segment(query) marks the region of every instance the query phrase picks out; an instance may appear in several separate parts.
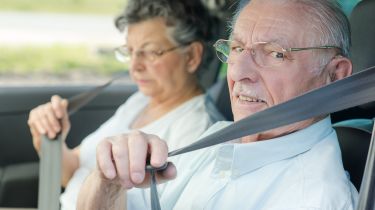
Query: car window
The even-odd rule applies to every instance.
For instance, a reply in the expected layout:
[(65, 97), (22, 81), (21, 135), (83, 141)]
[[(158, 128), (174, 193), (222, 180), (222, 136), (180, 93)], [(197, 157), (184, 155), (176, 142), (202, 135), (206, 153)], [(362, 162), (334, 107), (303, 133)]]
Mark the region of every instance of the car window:
[(23, 86), (28, 85), (73, 84), (101, 83), (116, 74), (125, 73), (127, 68), (124, 64), (117, 61), (114, 56), (113, 49), (124, 43), (124, 37), (114, 26), (114, 19), (124, 8), (126, 1), (120, 0), (42, 0), (35, 1), (21, 0), (2, 0), (0, 6), (0, 85)]

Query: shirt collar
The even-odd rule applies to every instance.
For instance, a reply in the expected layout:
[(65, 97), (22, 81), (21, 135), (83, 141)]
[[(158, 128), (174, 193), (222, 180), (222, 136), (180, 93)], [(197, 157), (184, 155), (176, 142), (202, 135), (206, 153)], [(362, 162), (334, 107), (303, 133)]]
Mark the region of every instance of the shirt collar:
[(283, 136), (267, 140), (241, 144), (235, 143), (220, 145), (217, 151), (216, 156), (215, 164), (211, 175), (215, 177), (225, 177), (229, 176), (235, 178), (272, 163), (278, 161), (290, 158), (305, 152), (312, 148), (317, 143), (330, 134), (333, 130), (331, 123), (330, 117), (326, 118), (313, 124), (308, 127), (293, 133)]

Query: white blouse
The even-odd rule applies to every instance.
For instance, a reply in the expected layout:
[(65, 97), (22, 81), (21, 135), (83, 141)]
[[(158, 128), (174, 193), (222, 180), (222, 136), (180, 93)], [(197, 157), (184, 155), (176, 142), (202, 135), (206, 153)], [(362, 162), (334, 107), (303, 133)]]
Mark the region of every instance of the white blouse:
[[(223, 119), (220, 113), (216, 110), (214, 105), (210, 99), (205, 95), (199, 95), (184, 103), (155, 121), (140, 129), (143, 132), (156, 135), (163, 139), (167, 142), (170, 151), (177, 149), (196, 141), (198, 137), (214, 123), (219, 120)], [(148, 104), (149, 98), (144, 95), (139, 91), (130, 97), (124, 104), (120, 106), (114, 115), (94, 132), (85, 138), (80, 145), (80, 166), (73, 175), (60, 199), (62, 210), (76, 210), (76, 203), (80, 187), (85, 179), (96, 166), (96, 147), (100, 141), (106, 137), (128, 132), (132, 129), (129, 127), (136, 117)]]

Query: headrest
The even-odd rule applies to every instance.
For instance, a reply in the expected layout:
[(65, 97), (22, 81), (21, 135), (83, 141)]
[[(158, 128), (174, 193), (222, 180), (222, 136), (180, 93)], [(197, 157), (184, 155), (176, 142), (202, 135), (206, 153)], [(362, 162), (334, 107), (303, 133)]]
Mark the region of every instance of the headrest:
[(375, 65), (375, 53), (374, 55), (375, 45), (375, 0), (364, 0), (359, 3), (356, 6), (353, 10), (351, 15), (350, 20), (352, 35), (352, 46), (351, 50), (353, 65), (353, 73), (357, 72), (364, 69)]

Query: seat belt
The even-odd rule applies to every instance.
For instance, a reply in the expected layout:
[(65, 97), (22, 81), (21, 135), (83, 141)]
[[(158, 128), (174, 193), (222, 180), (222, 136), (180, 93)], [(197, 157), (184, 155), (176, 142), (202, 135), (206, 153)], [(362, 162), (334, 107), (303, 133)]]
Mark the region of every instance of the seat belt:
[(254, 114), (236, 122), (189, 145), (168, 153), (169, 157), (200, 149), (261, 132), (287, 125), (315, 117), (325, 115), (370, 102), (375, 101), (375, 70), (374, 66), (353, 75), (317, 89), (307, 92), (300, 96), (280, 104), (276, 105), (265, 110)]
[[(372, 70), (374, 66), (341, 80), (332, 83), (328, 85), (308, 92), (302, 95), (283, 103), (279, 104), (238, 121), (187, 146), (168, 153), (169, 157), (200, 149), (219, 144), (228, 141), (257, 133), (272, 129), (318, 116), (324, 115), (370, 102), (375, 101), (375, 71)], [(164, 169), (167, 165), (159, 168), (154, 168), (150, 166), (145, 167), (151, 174), (150, 185), (150, 190), (152, 210), (160, 210), (160, 204), (156, 188), (155, 175), (156, 171)], [(94, 89), (92, 92), (84, 93), (93, 97), (98, 94), (101, 90)], [(76, 106), (83, 107), (85, 103), (77, 102)], [(39, 178), (43, 182), (49, 179)], [(84, 101), (85, 97), (83, 97), (78, 101)], [(53, 210), (57, 208), (49, 208), (48, 210)], [(60, 179), (58, 185), (60, 191)], [(51, 152), (54, 156), (56, 153)], [(50, 143), (54, 141), (46, 141)], [(46, 210), (48, 209), (38, 209), (41, 210)], [(48, 176), (49, 174), (43, 175)]]
[[(43, 135), (41, 141), (41, 150), (40, 159), (39, 178), (38, 201), (38, 210), (59, 210), (59, 199), (61, 191), (61, 175), (62, 143), (61, 135), (57, 133), (57, 137), (54, 139), (49, 139), (47, 136)], [(79, 94), (69, 99), (68, 108), (68, 114), (71, 115), (73, 114), (89, 102), (94, 98), (105, 88), (121, 77), (116, 77), (103, 85), (96, 87), (90, 91)]]
[[(260, 112), (254, 114), (213, 133), (187, 146), (168, 153), (169, 157), (208, 147), (232, 140), (287, 125), (314, 117), (328, 114), (370, 102), (375, 101), (375, 73), (374, 66), (341, 80), (339, 80), (323, 87), (310, 91), (302, 95), (283, 103), (279, 104)], [(151, 173), (151, 210), (161, 210), (157, 193), (152, 192), (156, 190), (154, 179), (155, 173)], [(159, 167), (154, 170), (160, 170)]]
[[(361, 184), (358, 202), (358, 205), (357, 210), (375, 210), (375, 156), (375, 124), (374, 122), (372, 133), (371, 140), (368, 153), (367, 158), (365, 169)], [(374, 118), (373, 121), (375, 120)]]

